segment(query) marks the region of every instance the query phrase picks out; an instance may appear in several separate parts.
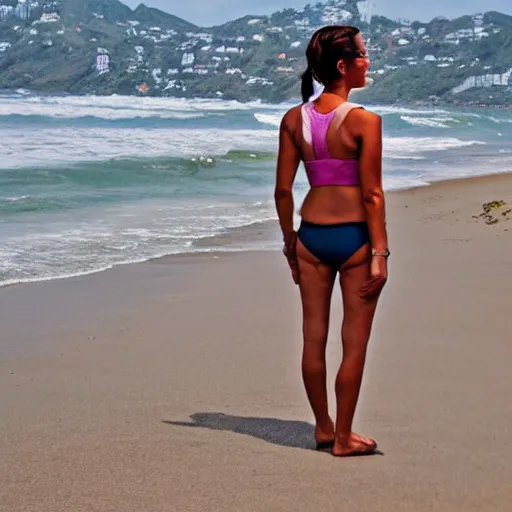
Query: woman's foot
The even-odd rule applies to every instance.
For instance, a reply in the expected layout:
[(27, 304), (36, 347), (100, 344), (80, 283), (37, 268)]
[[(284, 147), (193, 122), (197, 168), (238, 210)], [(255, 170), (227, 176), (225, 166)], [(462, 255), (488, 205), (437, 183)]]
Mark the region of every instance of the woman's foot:
[(375, 447), (377, 446), (377, 442), (373, 439), (362, 436), (354, 432), (351, 433), (353, 434), (351, 434), (356, 441), (366, 444), (366, 445)]
[(341, 457), (360, 456), (374, 454), (377, 448), (376, 441), (354, 433), (351, 433), (348, 439), (336, 439), (332, 451), (333, 455)]
[(322, 450), (329, 449), (333, 448), (335, 436), (334, 431), (334, 423), (330, 420), (324, 425), (317, 425), (315, 431), (315, 438), (317, 445), (317, 450)]

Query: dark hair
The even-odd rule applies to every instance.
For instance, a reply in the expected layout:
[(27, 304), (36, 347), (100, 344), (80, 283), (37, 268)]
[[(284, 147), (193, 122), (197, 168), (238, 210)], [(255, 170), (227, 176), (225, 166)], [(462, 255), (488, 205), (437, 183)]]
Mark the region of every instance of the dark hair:
[(358, 28), (350, 26), (325, 26), (316, 31), (313, 35), (308, 45), (306, 52), (308, 67), (302, 76), (301, 93), (304, 102), (307, 102), (314, 92), (313, 82), (313, 78), (325, 86), (329, 85), (340, 78), (340, 76), (337, 66), (339, 61), (343, 59), (348, 60), (353, 60), (357, 57), (358, 49), (355, 40), (355, 36), (361, 32)]

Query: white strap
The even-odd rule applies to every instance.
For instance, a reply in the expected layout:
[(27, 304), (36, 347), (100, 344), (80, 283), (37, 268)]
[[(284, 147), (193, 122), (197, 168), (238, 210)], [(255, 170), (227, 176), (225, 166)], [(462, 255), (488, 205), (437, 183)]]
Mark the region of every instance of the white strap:
[[(345, 102), (338, 107), (337, 107), (335, 115), (331, 123), (331, 124), (337, 132), (348, 115), (353, 110), (359, 108), (364, 108), (360, 105), (355, 103)], [(308, 145), (312, 146), (311, 117), (309, 109), (311, 108), (312, 102), (307, 102), (301, 107), (302, 127), (302, 131), (303, 139)]]
[(309, 145), (312, 146), (311, 120), (308, 107), (309, 103), (305, 103), (301, 108), (302, 126), (302, 133), (304, 141)]
[(341, 126), (350, 112), (355, 109), (359, 108), (363, 108), (361, 105), (348, 102), (344, 102), (336, 109), (336, 113), (332, 123), (333, 128), (337, 131)]

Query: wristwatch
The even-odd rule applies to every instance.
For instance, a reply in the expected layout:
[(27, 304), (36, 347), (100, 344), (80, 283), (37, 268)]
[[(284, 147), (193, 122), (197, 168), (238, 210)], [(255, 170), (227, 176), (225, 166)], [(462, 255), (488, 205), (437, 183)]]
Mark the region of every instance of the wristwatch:
[(387, 258), (390, 256), (390, 252), (388, 248), (387, 248), (383, 250), (372, 249), (372, 256), (380, 256), (386, 258)]

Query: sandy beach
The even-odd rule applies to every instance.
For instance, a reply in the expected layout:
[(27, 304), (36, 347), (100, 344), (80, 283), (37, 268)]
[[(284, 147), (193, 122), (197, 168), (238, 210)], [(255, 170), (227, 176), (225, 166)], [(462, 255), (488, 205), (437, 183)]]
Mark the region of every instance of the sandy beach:
[[(386, 195), (391, 250), (390, 279), (377, 312), (355, 430), (377, 439), (383, 455), (343, 460), (313, 450), (313, 425), (300, 374), (301, 338), (300, 299), (279, 251), (205, 254), (164, 258), (146, 263), (123, 266), (89, 276), (0, 288), (0, 511), (13, 512), (154, 512), (239, 511), (470, 512), (510, 511), (512, 500), (512, 380), (511, 376), (512, 214), (506, 204), (481, 217), (483, 204), (501, 200), (512, 206), (512, 174), (452, 181)], [(333, 378), (340, 360), (340, 296), (335, 289), (329, 345), (329, 387), (333, 406)], [(230, 233), (231, 237), (279, 236), (276, 222)]]

